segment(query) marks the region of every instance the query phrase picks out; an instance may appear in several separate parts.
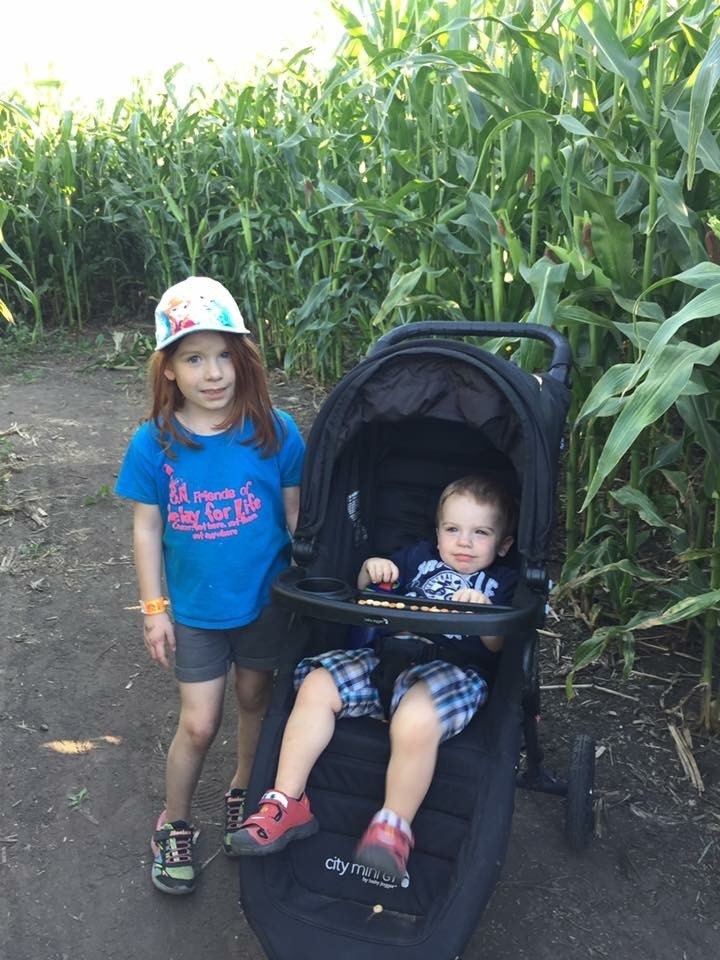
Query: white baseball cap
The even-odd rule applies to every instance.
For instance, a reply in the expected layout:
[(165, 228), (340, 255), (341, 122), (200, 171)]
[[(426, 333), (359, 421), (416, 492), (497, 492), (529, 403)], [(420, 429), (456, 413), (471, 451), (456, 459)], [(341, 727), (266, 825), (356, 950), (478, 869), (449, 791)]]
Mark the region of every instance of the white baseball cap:
[(218, 281), (211, 278), (191, 276), (167, 289), (161, 298), (155, 311), (156, 349), (161, 350), (187, 334), (202, 331), (244, 334), (249, 333), (237, 304), (227, 289)]

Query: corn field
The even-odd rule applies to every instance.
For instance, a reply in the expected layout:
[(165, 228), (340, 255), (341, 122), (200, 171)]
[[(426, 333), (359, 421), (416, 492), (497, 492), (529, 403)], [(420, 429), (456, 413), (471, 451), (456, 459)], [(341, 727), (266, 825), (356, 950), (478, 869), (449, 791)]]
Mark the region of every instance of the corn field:
[[(137, 87), (104, 111), (82, 116), (54, 108), (51, 93), (31, 104), (8, 92), (0, 100), (0, 313), (37, 342), (46, 327), (80, 331), (87, 323), (148, 322), (155, 297), (178, 278), (199, 272), (222, 279), (237, 296), (269, 363), (331, 382), (359, 358), (376, 337), (397, 324), (424, 319), (515, 320), (554, 325), (569, 338), (575, 356), (573, 409), (565, 461), (566, 558), (559, 588), (587, 623), (589, 638), (577, 648), (574, 674), (609, 650), (632, 669), (637, 639), (658, 628), (701, 647), (700, 712), (706, 727), (718, 721), (718, 692), (713, 674), (720, 593), (720, 445), (718, 355), (720, 351), (720, 18), (715, 0), (601, 0), (594, 2), (487, 0), (360, 0), (352, 8), (333, 3), (346, 33), (331, 69), (313, 70), (305, 50), (243, 86), (228, 84), (178, 97), (178, 67), (168, 72), (160, 95)], [(530, 370), (542, 364), (537, 347), (497, 344)]]

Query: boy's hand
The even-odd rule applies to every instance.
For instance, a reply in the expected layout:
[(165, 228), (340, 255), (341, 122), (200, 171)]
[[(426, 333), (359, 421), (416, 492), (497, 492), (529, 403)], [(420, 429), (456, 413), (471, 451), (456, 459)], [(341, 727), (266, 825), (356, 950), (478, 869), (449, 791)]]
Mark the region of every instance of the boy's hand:
[(144, 643), (152, 660), (156, 661), (166, 668), (170, 666), (168, 652), (175, 652), (175, 641), (173, 625), (167, 613), (145, 615), (143, 629)]
[[(451, 598), (453, 601), (465, 603), (487, 604), (491, 605), (492, 601), (480, 591), (469, 588), (460, 588)], [(481, 636), (481, 641), (491, 652), (499, 652), (502, 648), (504, 641), (504, 636)]]
[(399, 579), (399, 570), (395, 563), (386, 558), (372, 557), (366, 560), (358, 579), (361, 590), (369, 583), (379, 584), (380, 583), (387, 583), (391, 584)]
[(490, 604), (491, 602), (481, 591), (469, 588), (461, 588), (453, 594), (451, 599), (456, 602), (483, 604)]

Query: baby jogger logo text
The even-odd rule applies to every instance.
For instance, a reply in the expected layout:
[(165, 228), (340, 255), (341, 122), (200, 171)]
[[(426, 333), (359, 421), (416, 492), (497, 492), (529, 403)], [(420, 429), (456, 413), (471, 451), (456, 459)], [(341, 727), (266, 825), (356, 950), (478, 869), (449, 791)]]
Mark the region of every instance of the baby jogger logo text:
[[(387, 889), (395, 889), (398, 885), (395, 878), (374, 868), (350, 861), (346, 861), (339, 857), (327, 857), (325, 864), (325, 869), (331, 872), (335, 872), (342, 877), (348, 876), (356, 878), (367, 884)], [(406, 872), (400, 880), (399, 885), (403, 889), (409, 888), (410, 882), (409, 876)]]

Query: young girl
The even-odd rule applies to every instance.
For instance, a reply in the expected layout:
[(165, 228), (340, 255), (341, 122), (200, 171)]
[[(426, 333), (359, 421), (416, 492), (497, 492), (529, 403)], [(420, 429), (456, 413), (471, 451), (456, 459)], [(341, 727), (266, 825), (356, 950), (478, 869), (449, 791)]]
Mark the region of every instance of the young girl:
[(168, 752), (166, 770), (166, 808), (159, 817), (153, 839), (152, 881), (159, 890), (176, 895), (193, 892), (196, 880), (191, 804), (206, 754), (220, 726), (227, 673), (233, 663), (238, 706), (237, 765), (225, 797), (224, 850), (232, 854), (230, 839), (242, 820), (245, 791), (275, 668), (281, 663), (286, 637), (286, 617), (270, 603), (270, 582), (290, 562), (290, 537), (296, 526), (304, 442), (291, 416), (272, 407), (265, 372), (234, 299), (221, 283), (205, 277), (190, 277), (166, 291), (156, 310), (156, 347), (148, 371), (153, 401), (149, 417), (132, 438), (119, 473), (115, 492), (133, 502), (135, 562), (144, 621), (144, 642), (151, 658), (167, 668), (171, 651), (180, 695), (178, 727)]

